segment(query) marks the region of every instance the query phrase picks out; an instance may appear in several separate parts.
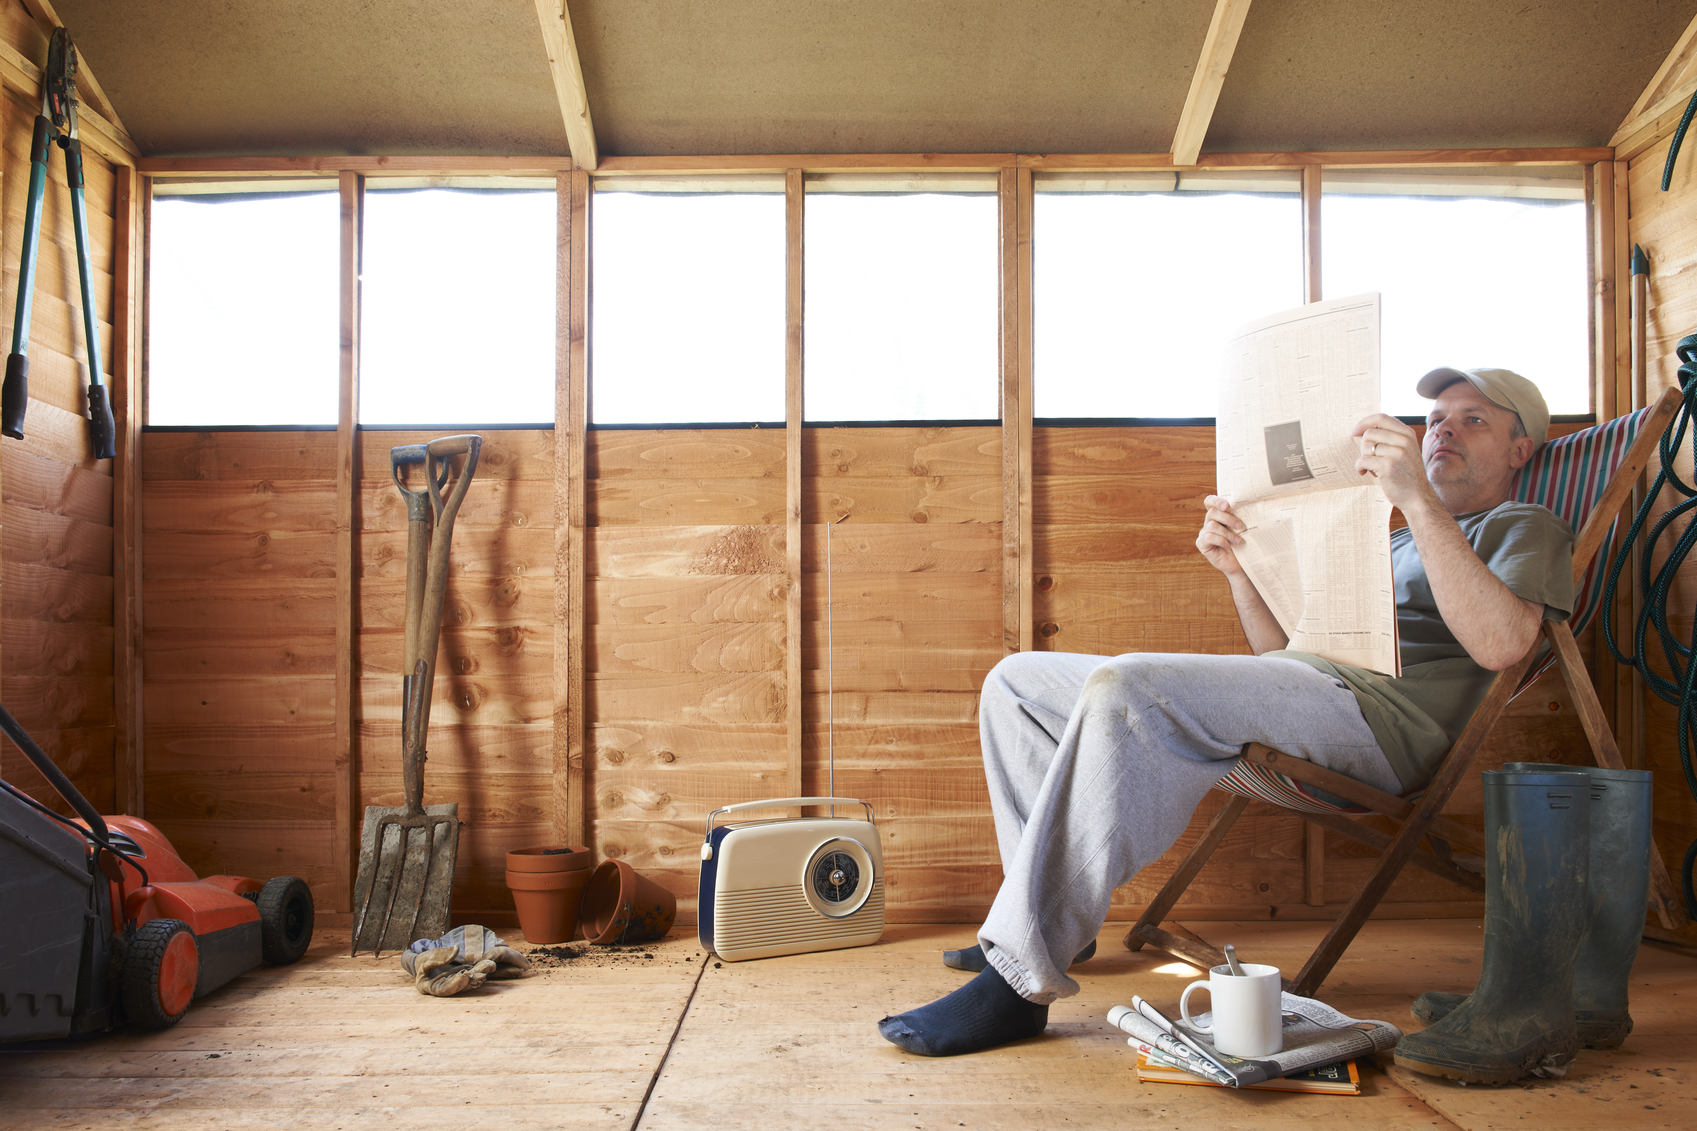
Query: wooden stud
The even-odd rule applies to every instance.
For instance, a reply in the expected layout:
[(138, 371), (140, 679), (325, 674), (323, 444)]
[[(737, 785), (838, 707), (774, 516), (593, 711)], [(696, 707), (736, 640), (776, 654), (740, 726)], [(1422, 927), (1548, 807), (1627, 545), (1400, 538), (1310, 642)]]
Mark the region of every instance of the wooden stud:
[(568, 12), (564, 0), (535, 0), (542, 37), (559, 103), (569, 146), (575, 165), (584, 170), (592, 171), (597, 167), (598, 154), (579, 56)]
[[(1292, 168), (1316, 164), (1332, 168), (1439, 167), (1458, 165), (1503, 165), (1507, 166), (1580, 165), (1616, 157), (1613, 150), (1603, 147), (1576, 147), (1568, 148), (1395, 150), (1379, 151), (1307, 151), (1244, 153), (1218, 153), (1199, 155), (1195, 168), (1267, 169)], [(1021, 154), (1017, 158), (1019, 166), (1046, 171), (1175, 170), (1171, 154)]]
[(1033, 569), (1035, 560), (1033, 442), (1033, 391), (1034, 385), (1033, 304), (1034, 179), (1030, 170), (1020, 169), (1016, 175), (1018, 205), (1017, 262), (1018, 327), (1016, 444), (1019, 621), (1019, 651), (1031, 651), (1035, 646), (1035, 599)]
[(135, 175), (129, 167), (114, 166), (112, 258), (113, 290), (110, 311), (112, 329), (111, 392), (116, 424), (116, 457), (113, 465), (114, 687), (116, 730), (114, 745), (118, 809), (125, 814), (143, 814), (142, 686), (141, 621), (142, 617), (140, 435), (143, 406), (137, 351), (136, 295), (141, 291), (137, 235), (142, 208), (134, 190)]
[(328, 155), (203, 158), (143, 158), (137, 162), (138, 171), (157, 177), (211, 180), (244, 176), (331, 176), (354, 171), (368, 177), (490, 175), (551, 178), (574, 168), (570, 157), (522, 156), (362, 156)]
[(999, 174), (1001, 365), (1002, 560), (1003, 654), (1032, 648), (1034, 608), (1032, 582), (1031, 453), (1032, 426), (1030, 328), (1031, 206), (1032, 174), (1008, 167)]
[(358, 490), (361, 474), (358, 437), (360, 285), (364, 178), (351, 171), (339, 175), (340, 209), (340, 369), (338, 405), (335, 563), (336, 567), (335, 738), (336, 793), (333, 892), (338, 911), (351, 912), (352, 887), (357, 860), (360, 805), (357, 735), (359, 725), (357, 703), (359, 670), (356, 655), (358, 628)]
[(1207, 31), (1175, 135), (1172, 150), (1172, 162), (1178, 166), (1191, 166), (1196, 163), (1252, 0), (1216, 0), (1216, 6)]
[(590, 186), (587, 172), (574, 171), (557, 176), (557, 319), (566, 332), (556, 334), (554, 613), (556, 643), (553, 652), (554, 709), (552, 818), (557, 840), (564, 845), (586, 844), (585, 745), (588, 717), (585, 705), (586, 615), (587, 584), (585, 571), (588, 414), (587, 344), (587, 263)]
[(803, 523), (802, 429), (804, 408), (803, 304), (804, 300), (803, 264), (805, 187), (801, 169), (786, 170), (786, 409), (785, 442), (786, 589), (785, 706), (787, 766), (786, 781), (790, 796), (805, 795), (803, 768), (803, 723), (804, 697), (802, 656), (804, 620), (802, 595), (803, 569), (802, 551)]
[(1323, 301), (1322, 278), (1321, 210), (1323, 173), (1321, 165), (1307, 165), (1302, 168), (1302, 187), (1303, 303), (1312, 303)]
[[(1322, 302), (1323, 294), (1321, 207), (1323, 183), (1323, 168), (1317, 165), (1307, 165), (1302, 168), (1302, 226), (1304, 303)], [(1324, 906), (1325, 872), (1325, 830), (1317, 822), (1304, 822), (1304, 882), (1306, 903), (1310, 906)]]
[[(603, 156), (595, 172), (597, 177), (683, 173), (708, 174), (781, 174), (795, 167), (810, 172), (998, 172), (1009, 165), (1036, 171), (1174, 170), (1172, 154), (986, 154), (827, 154), (635, 156)], [(373, 177), (491, 175), (549, 177), (573, 167), (568, 157), (367, 156), (321, 155), (290, 157), (143, 158), (134, 162), (139, 172), (153, 176), (205, 180), (246, 177), (335, 175), (344, 170)], [(1587, 164), (1615, 159), (1613, 149), (1589, 148), (1408, 150), (1382, 151), (1303, 151), (1280, 153), (1220, 153), (1199, 155), (1195, 168), (1290, 169), (1314, 164), (1334, 168), (1431, 167), (1478, 165), (1531, 166)]]

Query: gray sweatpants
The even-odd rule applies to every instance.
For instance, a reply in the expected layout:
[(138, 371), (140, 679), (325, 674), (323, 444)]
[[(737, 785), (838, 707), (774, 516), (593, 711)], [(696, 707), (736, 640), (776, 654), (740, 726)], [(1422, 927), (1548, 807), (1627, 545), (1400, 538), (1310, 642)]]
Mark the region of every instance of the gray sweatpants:
[(1008, 655), (988, 675), (979, 708), (983, 753), (1005, 879), (978, 937), (989, 961), (1019, 994), (1040, 1005), (1077, 993), (1080, 986), (1065, 973), (1071, 958), (1100, 931), (1113, 892), (1174, 845), (1212, 784), (1234, 768), (1246, 742), (1260, 742), (1395, 794), (1403, 790), (1347, 687), (1309, 665), (1281, 657), (1131, 654), (1112, 658), (1051, 652)]

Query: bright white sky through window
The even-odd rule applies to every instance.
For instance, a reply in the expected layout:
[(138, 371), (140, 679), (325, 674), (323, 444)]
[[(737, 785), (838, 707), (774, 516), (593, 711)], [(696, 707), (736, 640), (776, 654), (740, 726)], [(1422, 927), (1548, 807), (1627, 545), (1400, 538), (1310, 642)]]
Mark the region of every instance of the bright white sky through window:
[(1034, 415), (1038, 417), (1215, 417), (1222, 349), (1231, 331), (1242, 324), (1302, 303), (1299, 193), (1127, 192), (1044, 192), (1040, 187), (1035, 199), (1033, 238)]
[(365, 197), (359, 422), (367, 426), (461, 426), (550, 423), (555, 416), (556, 194), (553, 190), (471, 191), (448, 189), (380, 192), (369, 187)]
[(148, 422), (157, 426), (336, 425), (337, 415), (339, 313), (338, 309), (339, 197), (332, 192), (234, 196), (155, 196), (151, 213)]
[(775, 193), (596, 192), (592, 211), (591, 420), (597, 424), (779, 422), (785, 418), (785, 203), (780, 179)]
[(1564, 201), (1328, 194), (1322, 195), (1323, 285), (1327, 298), (1378, 290), (1382, 295), (1381, 380), (1384, 409), (1392, 414), (1424, 417), (1431, 405), (1412, 388), (1422, 374), (1437, 366), (1509, 368), (1538, 383), (1553, 414), (1590, 413), (1585, 206), (1582, 201)]
[(995, 193), (841, 193), (809, 192), (805, 200), (804, 416), (813, 421), (956, 419), (995, 419), (999, 416), (998, 205)]

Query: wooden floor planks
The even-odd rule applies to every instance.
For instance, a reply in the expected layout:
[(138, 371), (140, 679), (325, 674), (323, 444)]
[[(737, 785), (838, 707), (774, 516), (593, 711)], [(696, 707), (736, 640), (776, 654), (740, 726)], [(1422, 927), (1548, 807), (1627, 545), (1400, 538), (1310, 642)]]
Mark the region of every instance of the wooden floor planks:
[[(345, 958), (346, 931), (325, 930), (306, 961), (285, 971), (261, 967), (198, 1003), (176, 1029), (34, 1050), (0, 1049), (0, 1110), (7, 1128), (309, 1128), (639, 1128), (650, 1131), (698, 1128), (1124, 1128), (1458, 1128), (1475, 1131), (1538, 1120), (1543, 1131), (1571, 1128), (1689, 1126), (1697, 1112), (1696, 953), (1647, 943), (1633, 975), (1635, 1032), (1621, 1051), (1583, 1053), (1565, 1079), (1486, 1089), (1368, 1068), (1361, 1098), (1238, 1092), (1137, 1083), (1124, 1039), (1103, 1020), (1109, 1007), (1138, 994), (1169, 1008), (1196, 971), (1168, 956), (1122, 948), (1123, 923), (1105, 926), (1096, 959), (1074, 970), (1083, 992), (1054, 1005), (1045, 1036), (975, 1056), (934, 1061), (905, 1054), (876, 1036), (877, 1018), (930, 1001), (965, 980), (939, 963), (940, 950), (971, 943), (972, 926), (891, 925), (879, 946), (735, 964), (714, 962), (686, 932), (648, 948), (576, 960), (525, 979), (444, 1001), (417, 996), (393, 959)], [(1423, 989), (1469, 989), (1479, 974), (1480, 923), (1466, 920), (1370, 922), (1321, 994), (1353, 1015), (1382, 1017), (1412, 1031), (1409, 1003)], [(1294, 969), (1318, 939), (1325, 923), (1170, 923), (1170, 929), (1236, 945), (1244, 957)]]

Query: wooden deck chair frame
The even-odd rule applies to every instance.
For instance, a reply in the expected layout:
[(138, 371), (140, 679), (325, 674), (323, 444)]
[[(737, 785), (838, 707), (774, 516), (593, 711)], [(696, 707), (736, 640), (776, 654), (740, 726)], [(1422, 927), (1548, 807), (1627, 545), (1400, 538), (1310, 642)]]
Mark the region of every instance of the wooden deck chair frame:
[[(1323, 982), (1406, 864), (1411, 864), (1483, 894), (1483, 840), (1477, 830), (1440, 815), (1492, 729), (1539, 655), (1538, 643), (1523, 658), (1496, 676), (1485, 698), (1419, 798), (1405, 799), (1373, 788), (1341, 774), (1252, 742), (1245, 747), (1244, 759), (1402, 823), (1394, 837), (1361, 824), (1344, 813), (1299, 812), (1307, 820), (1368, 845), (1381, 853), (1378, 863), (1295, 978), (1285, 980), (1290, 991), (1310, 997)], [(1203, 942), (1171, 933), (1160, 927), (1252, 798), (1234, 793), (1127, 935), (1124, 944), (1134, 952), (1147, 944), (1205, 969), (1225, 963), (1224, 954)], [(1576, 590), (1681, 403), (1678, 390), (1668, 389), (1648, 413), (1575, 539), (1574, 562)], [(1598, 766), (1622, 769), (1624, 764), (1568, 622), (1546, 619), (1541, 628), (1577, 709), (1583, 731)], [(1686, 921), (1677, 890), (1658, 851), (1651, 847), (1650, 909), (1670, 931)]]

